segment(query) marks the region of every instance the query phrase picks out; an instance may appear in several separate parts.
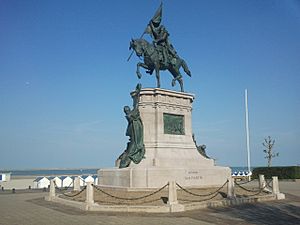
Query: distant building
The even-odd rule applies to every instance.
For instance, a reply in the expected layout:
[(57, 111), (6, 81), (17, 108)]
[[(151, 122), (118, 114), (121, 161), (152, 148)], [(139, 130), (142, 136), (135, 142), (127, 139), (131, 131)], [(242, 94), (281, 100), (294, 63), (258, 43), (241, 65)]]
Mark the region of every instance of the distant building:
[(94, 175), (92, 176), (94, 180), (94, 184), (97, 185), (98, 185), (98, 176), (96, 175)]
[(50, 184), (50, 182), (48, 178), (44, 177), (37, 177), (33, 182), (33, 188), (48, 188), (48, 187)]
[(47, 178), (50, 180), (48, 181), (54, 180), (54, 181), (56, 185), (56, 187), (61, 188), (62, 186), (62, 181), (59, 177), (55, 176), (56, 177), (52, 176)]
[(73, 187), (73, 181), (72, 177), (68, 176), (61, 176), (60, 178), (62, 183), (61, 187)]
[(11, 175), (11, 173), (0, 173), (0, 182), (6, 181), (10, 181)]
[(93, 179), (92, 175), (83, 175), (79, 177), (81, 178), (80, 181), (80, 186), (85, 186), (86, 184), (86, 182), (93, 182), (94, 184), (94, 177)]

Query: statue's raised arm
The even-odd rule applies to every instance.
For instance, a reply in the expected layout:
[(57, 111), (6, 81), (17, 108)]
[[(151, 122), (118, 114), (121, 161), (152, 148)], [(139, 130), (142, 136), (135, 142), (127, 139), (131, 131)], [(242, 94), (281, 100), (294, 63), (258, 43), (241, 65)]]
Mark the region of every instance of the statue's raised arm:
[(139, 83), (138, 83), (135, 90), (133, 98), (133, 107), (134, 109), (138, 109), (138, 108), (140, 93), (142, 85)]

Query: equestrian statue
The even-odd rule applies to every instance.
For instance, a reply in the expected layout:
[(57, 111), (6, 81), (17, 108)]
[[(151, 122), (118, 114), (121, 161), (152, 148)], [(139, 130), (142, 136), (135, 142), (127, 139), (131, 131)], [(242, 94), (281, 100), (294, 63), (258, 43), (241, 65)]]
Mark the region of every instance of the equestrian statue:
[[(173, 76), (171, 85), (175, 87), (176, 81), (180, 84), (181, 92), (184, 92), (182, 76), (180, 72), (181, 66), (185, 72), (189, 76), (191, 76), (191, 73), (186, 63), (183, 59), (179, 57), (176, 51), (171, 43), (169, 38), (169, 34), (165, 27), (161, 24), (162, 14), (162, 3), (153, 17), (150, 21), (141, 37), (138, 39), (132, 39), (130, 43), (130, 47), (129, 49), (134, 51), (138, 57), (142, 57), (144, 62), (137, 63), (137, 68), (136, 73), (139, 79), (143, 76), (140, 71), (140, 66), (147, 70), (146, 73), (152, 75), (154, 71), (156, 76), (157, 82), (157, 87), (160, 88), (160, 70), (168, 70)], [(151, 44), (146, 40), (142, 38), (146, 34), (150, 34), (152, 39), (153, 39)], [(131, 54), (128, 59), (129, 60), (132, 54)]]

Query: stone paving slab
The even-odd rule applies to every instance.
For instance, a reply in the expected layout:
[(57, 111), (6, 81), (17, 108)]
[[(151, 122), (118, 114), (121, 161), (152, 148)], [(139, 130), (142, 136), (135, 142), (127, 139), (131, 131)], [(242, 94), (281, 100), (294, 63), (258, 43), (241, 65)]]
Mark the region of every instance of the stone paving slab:
[[(170, 214), (156, 214), (134, 213), (121, 213), (87, 212), (43, 200), (47, 193), (22, 193), (18, 194), (10, 194), (0, 195), (0, 225), (93, 225), (101, 224), (140, 225), (146, 224), (153, 225), (192, 225), (196, 224), (211, 225), (215, 224), (218, 225), (279, 225), (291, 225), (300, 224), (300, 196), (290, 194), (286, 194), (286, 200), (278, 201), (263, 202), (254, 204), (247, 204), (228, 207), (211, 208)], [(291, 190), (295, 190), (294, 186)]]

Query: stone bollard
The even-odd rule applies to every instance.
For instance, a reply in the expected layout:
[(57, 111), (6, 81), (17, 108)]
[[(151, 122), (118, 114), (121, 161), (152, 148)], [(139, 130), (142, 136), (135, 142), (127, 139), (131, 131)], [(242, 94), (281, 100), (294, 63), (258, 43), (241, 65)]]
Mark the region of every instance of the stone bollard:
[(87, 186), (86, 187), (86, 202), (85, 200), (86, 204), (86, 210), (88, 210), (91, 205), (94, 204), (94, 194), (93, 185), (92, 187), (93, 182), (86, 182)]
[[(53, 201), (55, 198), (55, 185), (54, 180), (50, 180), (50, 182), (49, 195), (47, 196), (45, 196), (45, 200), (48, 201)], [(45, 188), (42, 189), (45, 190)]]
[(80, 191), (80, 177), (78, 176), (74, 178), (74, 191)]
[(279, 190), (278, 177), (277, 176), (273, 176), (272, 179), (272, 192), (273, 194), (277, 194), (281, 192)]
[(174, 181), (169, 181), (169, 187), (168, 191), (169, 189), (168, 196), (168, 204), (170, 205), (174, 204), (178, 204), (177, 195), (176, 186), (176, 182)]
[(272, 179), (272, 192), (276, 197), (277, 200), (284, 199), (285, 199), (285, 195), (282, 193), (280, 193), (279, 187), (278, 178), (277, 176), (273, 176)]
[(177, 181), (169, 181), (168, 184), (169, 184), (168, 191), (168, 203), (170, 210), (170, 212), (177, 212), (184, 211), (184, 206), (178, 203), (177, 197), (176, 182)]
[(234, 178), (230, 177), (228, 180), (227, 187), (227, 198), (232, 199), (230, 198), (235, 198), (236, 196), (235, 197), (234, 186)]
[(55, 184), (53, 179), (51, 180), (50, 181), (50, 185), (49, 196), (49, 200), (53, 200), (55, 197)]
[(259, 189), (263, 189), (263, 191), (266, 187), (266, 183), (264, 175), (260, 174), (259, 175)]

